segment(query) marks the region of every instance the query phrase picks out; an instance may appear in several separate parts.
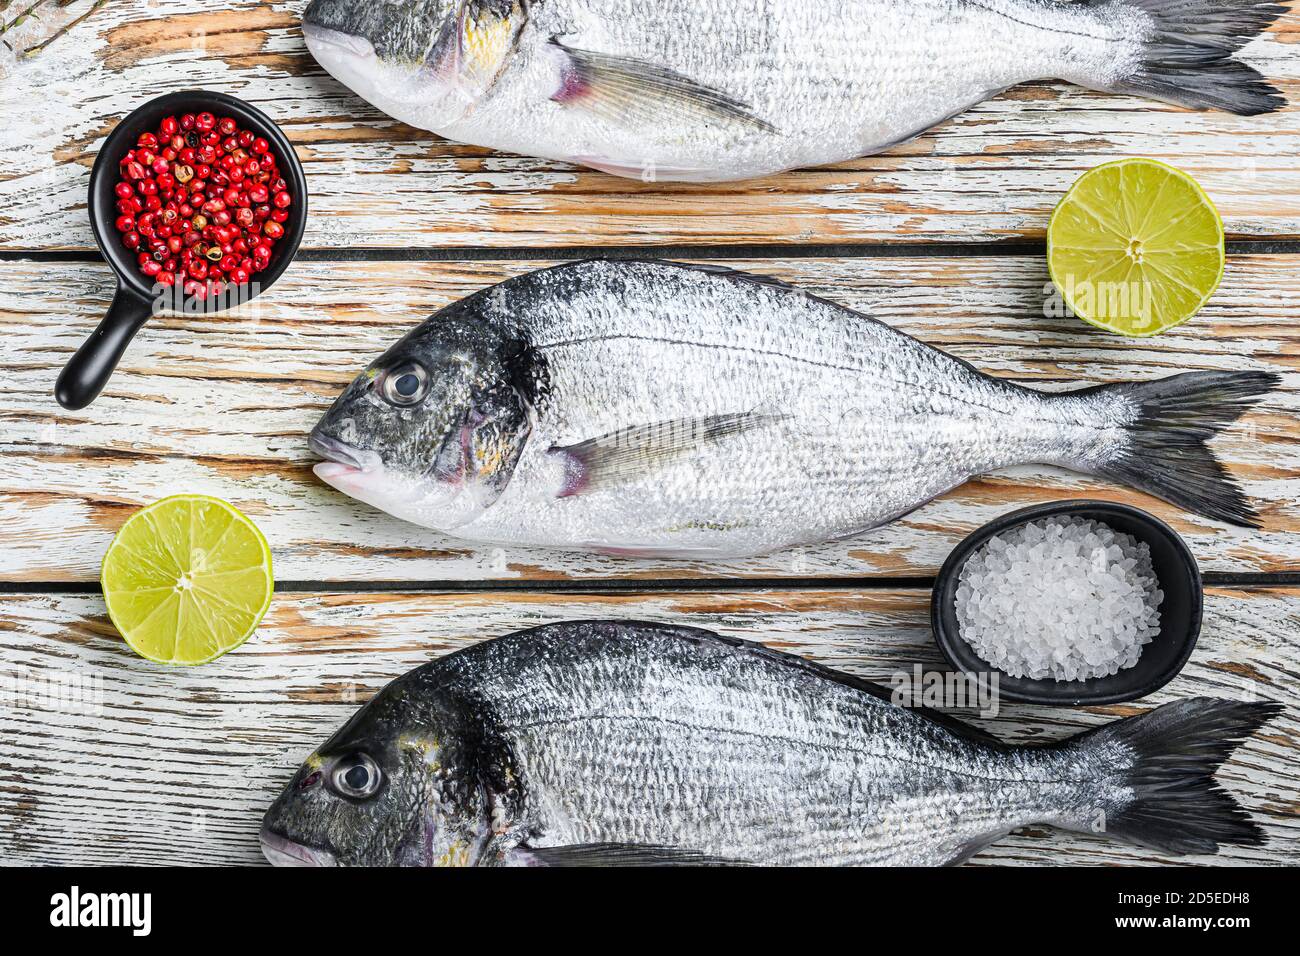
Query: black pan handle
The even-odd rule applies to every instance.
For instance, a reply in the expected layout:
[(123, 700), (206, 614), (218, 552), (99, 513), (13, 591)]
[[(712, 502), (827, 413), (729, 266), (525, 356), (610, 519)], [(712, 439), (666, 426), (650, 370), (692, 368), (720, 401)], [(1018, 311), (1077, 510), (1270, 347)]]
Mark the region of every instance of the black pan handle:
[(135, 292), (119, 286), (106, 316), (61, 372), (55, 388), (55, 396), (60, 405), (69, 410), (81, 409), (92, 403), (104, 388), (134, 336), (151, 316), (152, 303)]

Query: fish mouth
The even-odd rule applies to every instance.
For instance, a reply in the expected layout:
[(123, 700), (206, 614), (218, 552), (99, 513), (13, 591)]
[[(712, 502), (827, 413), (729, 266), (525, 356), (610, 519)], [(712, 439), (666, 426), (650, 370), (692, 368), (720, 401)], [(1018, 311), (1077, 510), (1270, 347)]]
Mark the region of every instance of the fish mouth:
[(312, 22), (309, 18), (311, 13), (309, 7), (303, 23), (304, 36), (313, 55), (320, 59), (317, 49), (335, 52), (366, 59), (374, 58), (376, 54), (373, 44), (364, 37)]
[(380, 466), (379, 456), (375, 452), (360, 449), (317, 431), (313, 431), (309, 437), (309, 447), (312, 452), (327, 461), (315, 466), (316, 473), (322, 477), (363, 473), (378, 470)]
[(269, 863), (276, 867), (337, 867), (338, 863), (334, 854), (327, 850), (298, 843), (263, 826), (259, 835), (262, 852)]
[(364, 37), (304, 21), (303, 32), (307, 47), (314, 58), (327, 72), (365, 98), (369, 99), (378, 91), (375, 78), (380, 72), (381, 64), (373, 43)]

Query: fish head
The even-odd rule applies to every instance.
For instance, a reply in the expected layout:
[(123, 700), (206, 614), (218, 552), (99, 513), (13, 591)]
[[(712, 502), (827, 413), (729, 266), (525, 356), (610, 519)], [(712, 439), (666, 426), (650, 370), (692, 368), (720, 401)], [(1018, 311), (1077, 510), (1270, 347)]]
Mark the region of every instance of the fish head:
[(505, 492), (532, 431), (534, 384), (538, 368), (530, 353), (473, 316), (452, 310), (427, 321), (378, 359), (351, 383), (312, 431), (309, 447), (327, 461), (315, 466), (315, 474), (337, 490), (395, 516), (434, 530), (450, 531), (476, 519)]
[(462, 757), (461, 717), (438, 702), (417, 703), (407, 676), (390, 684), (305, 761), (265, 814), (259, 838), (266, 859), (276, 866), (391, 866), (468, 865), (474, 863), (489, 831), (480, 788), (470, 783), (474, 778), (473, 762)]
[(305, 40), (314, 57), (329, 73), (385, 113), (418, 127), (437, 131), (464, 117), (498, 78), (514, 50), (526, 17), (522, 0), (313, 0), (302, 15)]

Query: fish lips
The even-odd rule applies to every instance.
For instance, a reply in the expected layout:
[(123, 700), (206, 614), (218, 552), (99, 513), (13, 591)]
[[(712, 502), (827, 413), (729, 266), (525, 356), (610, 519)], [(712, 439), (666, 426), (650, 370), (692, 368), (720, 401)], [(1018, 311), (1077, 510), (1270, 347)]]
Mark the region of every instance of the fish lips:
[(376, 54), (373, 44), (366, 38), (304, 20), (303, 32), (309, 48), (316, 59), (321, 60), (322, 53), (327, 57), (334, 55), (355, 57), (362, 59), (374, 59)]
[(259, 835), (262, 852), (269, 863), (277, 867), (337, 867), (338, 862), (334, 854), (327, 850), (298, 843), (280, 834), (263, 825)]
[(328, 73), (366, 99), (371, 100), (381, 91), (376, 78), (385, 71), (373, 44), (367, 38), (331, 28), (304, 22), (303, 29), (306, 44), (313, 57)]
[(380, 470), (382, 466), (379, 456), (376, 452), (356, 448), (315, 429), (309, 437), (309, 447), (312, 452), (325, 460), (314, 468), (317, 475), (326, 480), (355, 474), (371, 472)]

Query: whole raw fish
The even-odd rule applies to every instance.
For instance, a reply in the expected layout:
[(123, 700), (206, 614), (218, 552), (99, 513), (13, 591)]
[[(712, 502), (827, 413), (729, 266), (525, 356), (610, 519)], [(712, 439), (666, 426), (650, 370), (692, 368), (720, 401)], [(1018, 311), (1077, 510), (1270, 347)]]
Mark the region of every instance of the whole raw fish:
[(313, 0), (303, 16), (308, 48), (327, 70), (385, 113), (453, 140), (582, 164), (624, 176), (670, 180), (733, 180), (860, 157), (904, 141), (1017, 83), (1056, 77), (1095, 89), (1128, 93), (1197, 108), (1253, 114), (1279, 109), (1284, 99), (1254, 70), (1232, 56), (1284, 12), (1282, 5), (1237, 0), (655, 0)]
[(779, 283), (721, 269), (656, 262), (588, 261), (519, 276), (444, 309), (410, 333), (358, 376), (311, 433), (311, 447), (327, 460), (315, 472), (340, 491), (417, 524), (480, 542), (692, 557), (745, 555), (850, 536), (893, 520), (976, 475), (1025, 462), (1055, 464), (1139, 487), (1202, 514), (1249, 526), (1256, 515), (1204, 443), (1278, 381), (1268, 373), (1197, 372), (1158, 381), (1048, 395), (991, 377), (870, 318)]
[(1237, 744), (1280, 711), (1279, 705), (1189, 698), (1042, 748), (1010, 747), (944, 716), (889, 704), (889, 691), (795, 657), (701, 630), (640, 623), (595, 622), (550, 625), (487, 642), (425, 665), (392, 682), (308, 759), (266, 814), (262, 831), (263, 850), (272, 863), (330, 865), (647, 865), (721, 863), (879, 865), (957, 864), (1017, 827), (1038, 823), (1105, 835), (1174, 854), (1211, 853), (1224, 844), (1259, 845), (1262, 832), (1211, 777)]

